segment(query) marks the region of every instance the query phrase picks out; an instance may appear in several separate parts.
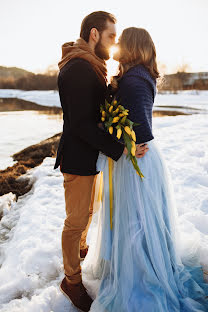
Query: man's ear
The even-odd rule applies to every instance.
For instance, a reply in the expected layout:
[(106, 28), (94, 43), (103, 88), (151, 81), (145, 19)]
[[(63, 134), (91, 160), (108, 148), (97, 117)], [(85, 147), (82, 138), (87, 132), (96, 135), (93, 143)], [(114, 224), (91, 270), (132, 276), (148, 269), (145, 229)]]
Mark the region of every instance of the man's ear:
[(97, 29), (96, 28), (92, 28), (90, 31), (90, 37), (96, 44), (99, 40), (100, 35)]

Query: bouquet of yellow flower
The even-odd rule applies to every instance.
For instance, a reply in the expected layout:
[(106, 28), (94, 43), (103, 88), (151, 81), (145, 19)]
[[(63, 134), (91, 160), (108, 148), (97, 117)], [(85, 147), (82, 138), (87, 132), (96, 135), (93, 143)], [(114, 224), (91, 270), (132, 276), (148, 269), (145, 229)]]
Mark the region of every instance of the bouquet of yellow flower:
[(128, 151), (127, 157), (132, 163), (137, 173), (140, 177), (141, 179), (144, 177), (137, 163), (136, 156), (135, 158), (136, 146), (136, 137), (135, 133), (132, 127), (139, 124), (133, 122), (127, 118), (129, 110), (125, 109), (117, 100), (112, 100), (111, 104), (106, 100), (105, 99), (105, 104), (100, 106), (100, 111), (102, 115), (101, 119), (105, 126), (105, 127), (109, 132), (112, 135), (114, 131), (114, 128), (117, 132), (117, 138), (119, 139), (122, 137), (124, 141), (126, 147)]

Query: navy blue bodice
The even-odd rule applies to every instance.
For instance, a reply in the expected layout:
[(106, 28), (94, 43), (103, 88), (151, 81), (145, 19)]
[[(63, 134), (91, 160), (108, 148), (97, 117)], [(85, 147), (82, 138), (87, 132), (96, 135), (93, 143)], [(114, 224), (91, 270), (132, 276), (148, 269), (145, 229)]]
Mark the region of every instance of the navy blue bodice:
[(151, 75), (146, 67), (142, 65), (136, 65), (127, 71), (123, 76), (119, 82), (119, 88), (116, 94), (116, 98), (121, 101), (121, 104), (127, 109), (129, 109), (129, 114), (128, 118), (134, 122), (139, 123), (139, 125), (134, 127), (134, 129), (137, 138), (136, 143), (140, 143), (147, 142), (153, 139), (152, 128), (152, 112), (154, 100), (156, 93), (156, 81)]

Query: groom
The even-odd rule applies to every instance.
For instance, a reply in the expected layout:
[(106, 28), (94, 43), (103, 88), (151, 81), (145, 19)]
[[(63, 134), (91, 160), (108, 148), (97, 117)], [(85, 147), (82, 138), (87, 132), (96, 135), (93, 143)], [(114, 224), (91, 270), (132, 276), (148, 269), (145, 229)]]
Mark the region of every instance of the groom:
[[(60, 72), (58, 78), (58, 83), (60, 99), (63, 111), (63, 133), (59, 145), (56, 161), (54, 168), (60, 167), (64, 177), (65, 200), (66, 210), (66, 217), (62, 234), (62, 248), (65, 277), (60, 286), (61, 291), (69, 298), (76, 307), (83, 311), (89, 311), (92, 301), (82, 283), (80, 261), (80, 254), (83, 258), (87, 252), (86, 237), (88, 228), (90, 224), (89, 214), (92, 215), (93, 189), (97, 172), (96, 169), (96, 162), (100, 151), (114, 160), (117, 161), (123, 153), (128, 153), (123, 144), (113, 139), (111, 135), (98, 127), (100, 120), (100, 104), (105, 100), (107, 70), (105, 60), (109, 59), (109, 49), (115, 42), (116, 32), (115, 27), (116, 19), (112, 14), (100, 11), (94, 12), (84, 18), (81, 27), (80, 38), (75, 43), (71, 42), (65, 43), (62, 47), (62, 59), (59, 63)], [(136, 156), (140, 158), (145, 155), (148, 148), (137, 146)]]

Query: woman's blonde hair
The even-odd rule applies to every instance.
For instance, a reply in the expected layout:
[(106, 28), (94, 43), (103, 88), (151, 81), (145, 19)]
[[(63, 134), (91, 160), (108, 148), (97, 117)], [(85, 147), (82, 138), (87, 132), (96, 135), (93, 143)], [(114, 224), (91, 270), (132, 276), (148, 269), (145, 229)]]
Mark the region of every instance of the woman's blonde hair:
[[(119, 79), (133, 66), (141, 64), (145, 66), (149, 71), (152, 77), (156, 79), (160, 76), (157, 66), (156, 57), (156, 51), (155, 46), (152, 39), (150, 35), (146, 30), (142, 28), (131, 27), (124, 30), (119, 39), (119, 47), (120, 51), (119, 58), (119, 74), (116, 78)], [(111, 83), (112, 83), (113, 88), (116, 88), (116, 79), (113, 79)]]

